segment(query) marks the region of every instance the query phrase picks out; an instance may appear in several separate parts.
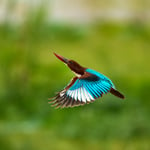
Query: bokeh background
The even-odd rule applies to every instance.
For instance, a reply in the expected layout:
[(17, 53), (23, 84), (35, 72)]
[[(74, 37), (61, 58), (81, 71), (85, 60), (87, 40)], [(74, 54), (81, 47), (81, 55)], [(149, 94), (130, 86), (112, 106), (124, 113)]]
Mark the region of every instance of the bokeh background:
[[(150, 1), (148, 0), (51, 0), (0, 0), (0, 150), (79, 150), (145, 150), (150, 150)], [(109, 94), (91, 104), (79, 107), (64, 109), (53, 109), (48, 103), (48, 98), (54, 96), (56, 91), (61, 90), (70, 80), (74, 76), (68, 68), (53, 55), (54, 51), (59, 54), (68, 58), (76, 60), (84, 66), (94, 69), (103, 73), (112, 79), (118, 89), (125, 94), (126, 100), (121, 100)]]

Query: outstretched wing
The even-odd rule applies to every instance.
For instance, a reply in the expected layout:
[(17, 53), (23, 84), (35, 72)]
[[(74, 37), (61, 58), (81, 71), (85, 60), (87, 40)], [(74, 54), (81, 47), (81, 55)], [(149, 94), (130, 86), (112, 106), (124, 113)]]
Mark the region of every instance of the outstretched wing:
[(113, 85), (112, 84), (107, 78), (101, 78), (95, 75), (91, 74), (87, 72), (87, 73), (79, 78), (78, 77), (74, 77), (68, 86), (61, 91), (57, 93), (58, 94), (54, 97), (52, 99), (49, 103), (53, 103), (52, 106), (61, 107), (61, 108), (66, 107), (72, 107), (86, 104), (87, 103), (93, 102), (96, 99), (102, 96), (103, 94), (108, 93)]

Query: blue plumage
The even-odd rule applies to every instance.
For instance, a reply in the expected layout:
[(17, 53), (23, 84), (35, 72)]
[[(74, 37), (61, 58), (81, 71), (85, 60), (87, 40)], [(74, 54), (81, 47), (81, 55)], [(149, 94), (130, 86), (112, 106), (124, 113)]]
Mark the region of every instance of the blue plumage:
[(112, 88), (115, 88), (114, 84), (112, 82), (109, 78), (102, 74), (94, 70), (88, 68), (88, 69), (85, 70), (85, 71), (95, 75), (97, 76), (101, 79), (107, 82), (106, 83), (106, 84), (109, 83), (112, 85)]
[[(93, 75), (97, 77), (95, 82), (94, 77), (93, 80), (89, 80), (85, 78), (77, 79), (73, 85), (68, 89), (67, 94), (68, 96), (72, 96), (71, 95), (70, 93), (74, 93), (76, 90), (80, 96), (81, 95), (83, 94), (80, 92), (83, 92), (84, 96), (86, 97), (85, 95), (88, 95), (89, 99), (91, 96), (93, 99), (97, 99), (97, 98), (102, 96), (102, 94), (105, 94), (109, 92), (112, 87), (114, 88), (114, 86), (110, 79), (103, 75), (99, 73), (98, 72), (91, 69), (87, 69), (85, 70), (88, 74), (89, 72), (92, 78)], [(76, 94), (73, 94), (72, 98), (76, 98), (73, 96)], [(86, 100), (87, 102), (87, 98), (85, 98)], [(90, 97), (89, 95), (90, 93)]]

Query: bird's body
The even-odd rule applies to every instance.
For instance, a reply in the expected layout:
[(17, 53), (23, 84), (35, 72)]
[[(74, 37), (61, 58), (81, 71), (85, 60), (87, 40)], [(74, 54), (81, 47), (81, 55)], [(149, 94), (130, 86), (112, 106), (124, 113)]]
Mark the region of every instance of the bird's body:
[(94, 70), (87, 68), (83, 67), (76, 62), (72, 60), (69, 60), (61, 56), (54, 53), (56, 57), (65, 63), (75, 74), (76, 75), (71, 81), (62, 91), (58, 92), (56, 96), (50, 99), (53, 99), (49, 102), (52, 103), (53, 103), (52, 106), (61, 107), (61, 108), (66, 107), (72, 107), (86, 104), (87, 103), (93, 102), (96, 99), (109, 92), (118, 97), (124, 99), (124, 97), (120, 92), (116, 90), (114, 85), (110, 79), (102, 74)]

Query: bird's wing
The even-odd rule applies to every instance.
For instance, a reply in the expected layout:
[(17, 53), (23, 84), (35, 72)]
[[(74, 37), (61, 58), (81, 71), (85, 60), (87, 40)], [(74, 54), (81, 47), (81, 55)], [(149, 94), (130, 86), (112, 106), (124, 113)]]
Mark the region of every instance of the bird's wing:
[(70, 83), (69, 82), (68, 86), (58, 93), (50, 102), (51, 103), (53, 103), (52, 106), (61, 107), (61, 108), (66, 107), (72, 107), (86, 104), (87, 103), (93, 102), (96, 99), (100, 97), (104, 94), (109, 92), (112, 86), (112, 83), (108, 80), (104, 78), (101, 78), (95, 75), (88, 73), (85, 74), (79, 78), (78, 77), (74, 77)]

